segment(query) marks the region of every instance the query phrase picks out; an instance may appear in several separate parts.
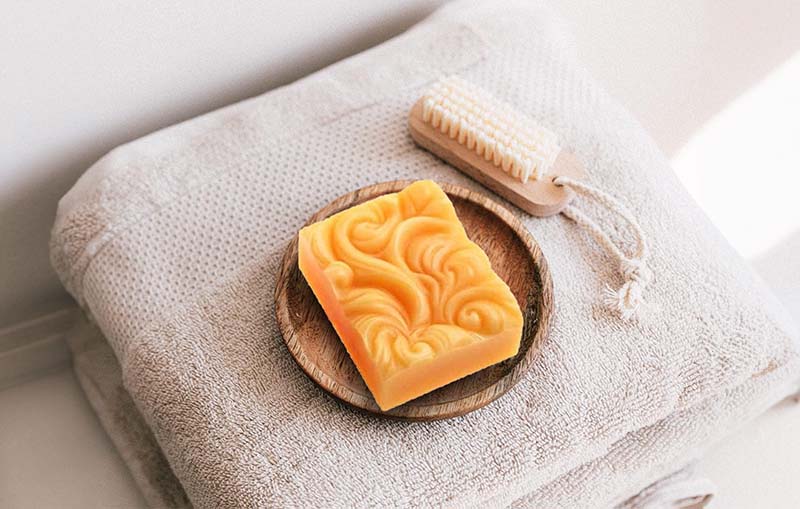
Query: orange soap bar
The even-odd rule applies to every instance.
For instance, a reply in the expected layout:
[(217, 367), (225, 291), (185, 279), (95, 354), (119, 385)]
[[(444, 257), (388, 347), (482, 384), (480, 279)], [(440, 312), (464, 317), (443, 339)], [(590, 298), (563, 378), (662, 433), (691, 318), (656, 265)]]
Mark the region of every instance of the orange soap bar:
[(440, 187), (432, 181), (417, 181), (399, 192), (382, 196), (340, 212), (322, 221), (303, 228), (299, 234), (299, 267), (334, 327), (380, 408), (388, 410), (451, 382), (515, 355), (520, 343), (523, 321), (519, 305), (508, 287), (492, 269), (489, 259), (480, 247), (469, 240), (450, 200)]

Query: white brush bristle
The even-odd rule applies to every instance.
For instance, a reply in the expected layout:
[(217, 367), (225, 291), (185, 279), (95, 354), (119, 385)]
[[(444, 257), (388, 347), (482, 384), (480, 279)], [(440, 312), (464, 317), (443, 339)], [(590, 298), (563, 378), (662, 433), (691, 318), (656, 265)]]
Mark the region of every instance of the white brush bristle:
[(498, 100), (486, 91), (456, 76), (452, 76), (436, 82), (423, 97), (423, 121), (440, 131), (510, 175), (524, 182), (539, 179), (551, 169), (560, 150), (556, 135), (538, 124), (532, 119), (515, 111), (511, 105)]

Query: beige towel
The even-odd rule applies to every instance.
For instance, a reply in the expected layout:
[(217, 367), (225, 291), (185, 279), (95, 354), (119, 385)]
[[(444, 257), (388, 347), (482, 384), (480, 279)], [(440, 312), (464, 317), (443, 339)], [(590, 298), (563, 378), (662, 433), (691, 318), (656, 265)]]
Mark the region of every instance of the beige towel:
[[(798, 382), (797, 334), (787, 314), (690, 200), (647, 135), (584, 71), (558, 21), (529, 3), (458, 3), (394, 40), (284, 88), (122, 146), (94, 165), (62, 200), (52, 238), (52, 260), (67, 287), (98, 324), (118, 360), (124, 385), (189, 499), (195, 506), (442, 506), (607, 507), (625, 502), (654, 482), (681, 469), (708, 446), (791, 391)], [(310, 214), (338, 195), (370, 183), (396, 179), (434, 178), (489, 192), (413, 145), (405, 129), (406, 113), (428, 83), (455, 72), (550, 126), (588, 166), (591, 182), (622, 198), (636, 214), (652, 243), (651, 266), (657, 276), (645, 295), (654, 307), (637, 321), (624, 324), (598, 301), (605, 281), (617, 278), (617, 269), (587, 235), (561, 216), (538, 220), (513, 209), (541, 244), (553, 273), (557, 310), (550, 337), (529, 373), (512, 391), (484, 409), (457, 419), (421, 424), (391, 422), (353, 412), (329, 398), (307, 380), (288, 355), (276, 328), (272, 299), (276, 269), (286, 243)], [(163, 461), (131, 451), (133, 468), (166, 472)], [(150, 500), (181, 503), (180, 492), (172, 485)], [(129, 419), (124, 409), (111, 419)]]

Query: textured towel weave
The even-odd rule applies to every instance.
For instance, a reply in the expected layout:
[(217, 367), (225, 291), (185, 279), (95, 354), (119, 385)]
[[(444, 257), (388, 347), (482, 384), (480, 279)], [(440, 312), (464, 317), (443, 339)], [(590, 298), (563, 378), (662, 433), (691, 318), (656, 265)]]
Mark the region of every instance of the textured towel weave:
[[(67, 287), (97, 322), (119, 361), (125, 386), (191, 501), (200, 507), (240, 506), (508, 505), (547, 507), (601, 507), (623, 502), (656, 480), (680, 469), (706, 446), (790, 391), (798, 376), (797, 332), (781, 307), (691, 202), (644, 131), (593, 82), (576, 60), (571, 42), (551, 16), (529, 5), (488, 3), (451, 5), (399, 38), (284, 88), (153, 135), (115, 150), (86, 173), (60, 204), (52, 241), (53, 262)], [(413, 144), (406, 130), (406, 113), (430, 81), (452, 72), (474, 82), (555, 130), (567, 148), (587, 163), (591, 182), (625, 199), (652, 241), (651, 265), (657, 277), (646, 293), (654, 308), (634, 323), (623, 323), (597, 300), (604, 282), (617, 277), (617, 268), (590, 238), (563, 217), (536, 219), (512, 208), (541, 244), (553, 274), (557, 311), (550, 336), (529, 374), (506, 396), (483, 409), (458, 419), (423, 424), (391, 422), (355, 413), (325, 396), (295, 367), (278, 334), (272, 300), (276, 271), (284, 247), (310, 214), (337, 196), (361, 186), (385, 180), (430, 178), (488, 192)]]

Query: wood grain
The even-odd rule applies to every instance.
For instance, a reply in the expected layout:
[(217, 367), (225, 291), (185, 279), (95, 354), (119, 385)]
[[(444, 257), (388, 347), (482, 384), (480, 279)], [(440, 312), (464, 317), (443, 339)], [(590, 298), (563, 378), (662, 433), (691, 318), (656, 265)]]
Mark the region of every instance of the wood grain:
[[(408, 420), (434, 420), (458, 416), (482, 407), (506, 393), (521, 377), (533, 362), (542, 343), (547, 336), (554, 307), (552, 282), (546, 261), (537, 243), (520, 222), (509, 211), (482, 195), (453, 185), (440, 184), (452, 201), (469, 237), (487, 253), (493, 268), (508, 285), (523, 310), (524, 322), (520, 351), (515, 357), (487, 368), (386, 412), (381, 411), (375, 402), (299, 269), (297, 236), (289, 243), (278, 276), (275, 294), (277, 319), (285, 342), (291, 354), (308, 377), (328, 393), (352, 407), (385, 417)], [(342, 210), (387, 193), (398, 192), (411, 181), (393, 181), (363, 188), (338, 198), (312, 216), (307, 224), (314, 223)]]
[(527, 212), (538, 217), (544, 217), (557, 214), (567, 206), (575, 196), (575, 192), (567, 187), (554, 185), (553, 180), (556, 176), (567, 176), (578, 179), (584, 178), (585, 174), (583, 167), (574, 155), (562, 150), (557, 157), (550, 174), (539, 180), (530, 180), (524, 183), (501, 170), (479, 155), (433, 127), (422, 119), (422, 98), (412, 108), (409, 114), (408, 123), (410, 134), (416, 143)]

